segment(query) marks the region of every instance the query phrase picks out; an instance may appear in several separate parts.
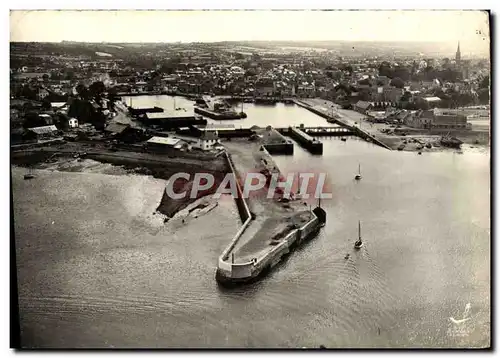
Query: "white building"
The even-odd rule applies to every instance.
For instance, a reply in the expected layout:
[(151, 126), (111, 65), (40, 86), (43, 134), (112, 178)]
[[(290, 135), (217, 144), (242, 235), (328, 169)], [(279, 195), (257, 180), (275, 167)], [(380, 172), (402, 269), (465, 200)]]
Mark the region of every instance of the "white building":
[(70, 118), (68, 122), (70, 128), (77, 128), (78, 126), (78, 120), (75, 118)]
[(218, 136), (218, 132), (216, 131), (204, 131), (198, 141), (197, 146), (198, 147), (204, 151), (213, 149), (216, 146), (220, 144), (220, 140)]

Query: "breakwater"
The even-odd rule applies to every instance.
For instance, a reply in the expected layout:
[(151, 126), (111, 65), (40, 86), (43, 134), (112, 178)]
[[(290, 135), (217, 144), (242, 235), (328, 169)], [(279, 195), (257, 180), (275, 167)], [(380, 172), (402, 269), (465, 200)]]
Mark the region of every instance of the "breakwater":
[[(269, 234), (269, 237), (264, 237), (267, 231), (264, 227), (267, 222), (278, 225), (276, 219), (257, 216), (251, 212), (248, 202), (243, 196), (243, 192), (238, 179), (236, 182), (236, 187), (238, 195), (235, 199), (243, 224), (219, 257), (215, 276), (218, 283), (226, 286), (230, 286), (252, 282), (265, 275), (296, 247), (302, 242), (315, 235), (326, 221), (326, 212), (319, 207), (309, 212), (300, 212), (293, 216), (295, 223), (288, 225), (276, 235)], [(259, 241), (260, 246), (264, 245), (264, 250), (254, 250), (254, 255), (239, 257), (236, 263), (234, 250), (242, 239), (247, 246), (253, 240)], [(231, 170), (237, 179), (239, 177), (231, 156), (226, 152), (225, 157)], [(264, 147), (260, 148), (268, 157), (269, 154)]]

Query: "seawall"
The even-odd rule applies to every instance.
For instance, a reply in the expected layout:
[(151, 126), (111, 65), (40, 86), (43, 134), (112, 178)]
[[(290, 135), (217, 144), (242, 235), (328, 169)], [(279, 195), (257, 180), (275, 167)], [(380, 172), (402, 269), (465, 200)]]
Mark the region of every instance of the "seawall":
[[(265, 217), (256, 217), (251, 211), (248, 203), (246, 199), (242, 197), (242, 189), (238, 180), (236, 180), (236, 186), (238, 197), (235, 199), (241, 219), (243, 224), (219, 257), (216, 274), (216, 280), (223, 285), (234, 285), (252, 282), (266, 273), (274, 267), (284, 256), (292, 251), (295, 246), (318, 231), (325, 221), (325, 215), (317, 215), (319, 209), (324, 213), (323, 209), (317, 208), (312, 212), (304, 212), (296, 214), (308, 215), (305, 223), (299, 227), (294, 228), (276, 243), (272, 246), (265, 244), (267, 248), (249, 259), (240, 259), (235, 263), (233, 250), (245, 233), (247, 239), (253, 240), (255, 235), (260, 242), (263, 239), (271, 241), (273, 237), (259, 237), (259, 231), (266, 219)], [(231, 170), (237, 179), (239, 177), (231, 157), (226, 151), (225, 156)], [(260, 152), (268, 159), (268, 164), (277, 170), (268, 151), (262, 146)]]

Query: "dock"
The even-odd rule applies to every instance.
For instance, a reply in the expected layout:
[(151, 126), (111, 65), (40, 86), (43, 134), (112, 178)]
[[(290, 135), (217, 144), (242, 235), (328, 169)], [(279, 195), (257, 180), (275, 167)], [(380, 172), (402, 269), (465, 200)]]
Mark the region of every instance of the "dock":
[(262, 145), (270, 154), (274, 154), (293, 155), (294, 149), (293, 142), (289, 140), (284, 136), (277, 129), (271, 128), (270, 130), (264, 129), (256, 130), (255, 133), (262, 136), (261, 141)]
[(164, 112), (164, 109), (160, 107), (154, 106), (156, 107), (148, 107), (140, 108), (128, 107), (128, 110), (131, 115), (136, 116), (143, 115), (149, 113), (160, 113)]
[(317, 154), (321, 155), (323, 152), (323, 144), (322, 142), (306, 133), (304, 127), (289, 127), (289, 128), (279, 130), (284, 134), (289, 136), (295, 140), (312, 154)]
[(368, 132), (362, 129), (357, 126), (351, 124), (339, 117), (331, 115), (326, 111), (317, 109), (313, 106), (302, 100), (294, 100), (294, 103), (301, 107), (306, 109), (328, 120), (329, 123), (334, 123), (348, 129), (352, 132), (357, 136), (367, 141), (374, 143), (387, 149), (392, 150), (390, 147), (376, 138)]
[(137, 119), (147, 125), (157, 125), (161, 127), (166, 130), (171, 130), (183, 127), (186, 127), (196, 125), (207, 125), (207, 120), (201, 117), (191, 114), (183, 113), (152, 112), (154, 113), (147, 113)]
[(233, 120), (246, 118), (246, 114), (243, 112), (238, 112), (231, 110), (219, 111), (218, 109), (221, 104), (220, 100), (224, 101), (223, 99), (213, 98), (209, 96), (204, 95), (201, 102), (204, 102), (205, 107), (195, 106), (194, 111), (196, 113), (215, 120)]

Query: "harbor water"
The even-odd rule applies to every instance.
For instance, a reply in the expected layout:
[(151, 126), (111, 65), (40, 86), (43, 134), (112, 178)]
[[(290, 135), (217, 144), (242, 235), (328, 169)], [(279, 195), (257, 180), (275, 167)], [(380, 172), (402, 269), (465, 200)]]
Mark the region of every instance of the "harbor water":
[[(318, 236), (294, 253), (263, 281), (251, 286), (228, 290), (218, 288), (214, 278), (218, 257), (241, 224), (234, 201), (224, 198), (216, 209), (185, 224), (171, 223), (164, 225), (162, 219), (153, 213), (161, 198), (165, 181), (134, 175), (38, 170), (34, 180), (23, 181), (24, 169), (12, 169), (19, 301), (23, 347), (163, 347), (354, 347), (486, 347), (490, 343), (490, 152), (483, 148), (464, 148), (464, 153), (417, 153), (390, 151), (350, 137), (345, 143), (337, 138), (325, 138), (323, 156), (314, 156), (297, 146), (293, 156), (276, 156), (275, 161), (283, 172), (303, 171), (326, 172), (331, 183), (333, 198), (320, 202), (327, 212), (327, 223)], [(243, 126), (260, 125), (284, 126), (303, 123), (307, 126), (325, 125), (325, 120), (301, 108), (289, 105), (263, 106), (244, 104), (249, 118), (238, 122)], [(133, 101), (145, 106), (162, 105), (161, 97), (135, 97)], [(362, 250), (355, 252), (352, 247), (358, 235), (358, 219), (365, 244)], [(360, 163), (363, 180), (353, 181)]]

